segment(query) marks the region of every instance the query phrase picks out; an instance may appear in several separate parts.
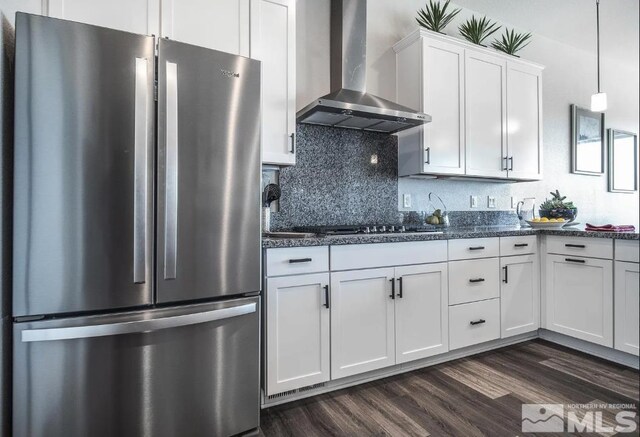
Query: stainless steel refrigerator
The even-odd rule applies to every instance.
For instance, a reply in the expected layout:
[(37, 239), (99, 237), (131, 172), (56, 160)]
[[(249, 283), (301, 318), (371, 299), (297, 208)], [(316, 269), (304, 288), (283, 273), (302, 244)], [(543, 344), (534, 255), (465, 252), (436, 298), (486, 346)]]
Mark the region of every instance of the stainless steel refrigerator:
[(16, 15), (13, 321), (13, 436), (224, 436), (255, 430), (259, 424), (260, 220), (260, 63), (247, 58), (162, 39), (33, 15)]

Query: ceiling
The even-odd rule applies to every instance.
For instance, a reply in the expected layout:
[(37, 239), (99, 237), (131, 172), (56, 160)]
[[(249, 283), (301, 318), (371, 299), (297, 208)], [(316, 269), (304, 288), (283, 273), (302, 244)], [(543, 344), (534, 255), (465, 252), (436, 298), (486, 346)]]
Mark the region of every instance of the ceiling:
[[(486, 15), (494, 19), (514, 26), (522, 30), (530, 31), (574, 47), (594, 52), (596, 51), (596, 0), (452, 0), (457, 5)], [(638, 69), (639, 35), (639, 0), (600, 0), (601, 26), (601, 49), (603, 57), (612, 58), (618, 61), (631, 63)]]

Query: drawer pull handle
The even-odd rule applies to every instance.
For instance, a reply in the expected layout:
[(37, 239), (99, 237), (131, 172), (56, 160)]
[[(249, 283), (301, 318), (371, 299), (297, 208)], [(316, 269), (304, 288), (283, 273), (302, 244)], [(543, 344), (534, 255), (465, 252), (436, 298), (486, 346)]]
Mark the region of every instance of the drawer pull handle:
[(529, 245), (526, 243), (521, 243), (517, 244), (514, 244), (514, 247), (526, 247)]
[(474, 279), (469, 279), (469, 282), (472, 283), (478, 283), (483, 282), (486, 280), (483, 278), (478, 278)]
[(324, 288), (325, 296), (325, 302), (324, 306), (328, 309), (330, 308), (330, 300), (329, 285), (326, 285), (322, 288)]
[(473, 326), (486, 323), (486, 320), (482, 319), (480, 319), (476, 321), (472, 321), (471, 320), (470, 325), (474, 325)]
[(298, 259), (290, 259), (289, 262), (291, 264), (299, 263), (303, 263), (312, 262), (312, 258), (302, 258)]
[(587, 247), (585, 245), (575, 244), (565, 244), (565, 247), (574, 248), (581, 248), (583, 249)]
[(486, 248), (483, 246), (475, 246), (473, 247), (469, 247), (469, 250), (482, 250)]
[(504, 278), (503, 282), (506, 283), (508, 283), (508, 266), (504, 266), (503, 268), (505, 275), (504, 273)]
[(391, 297), (391, 299), (395, 299), (396, 294), (395, 291), (395, 278), (391, 279), (390, 280), (392, 289), (391, 294), (389, 297)]
[(585, 260), (569, 258), (565, 258), (565, 261), (569, 262), (580, 263), (586, 263), (586, 261)]

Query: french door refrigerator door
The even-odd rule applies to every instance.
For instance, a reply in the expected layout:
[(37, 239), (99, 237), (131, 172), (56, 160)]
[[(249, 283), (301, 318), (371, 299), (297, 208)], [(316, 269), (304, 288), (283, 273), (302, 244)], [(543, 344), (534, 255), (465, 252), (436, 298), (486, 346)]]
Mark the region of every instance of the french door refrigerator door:
[(14, 324), (14, 372), (13, 436), (18, 437), (114, 437), (228, 436), (259, 427), (259, 296), (222, 302), (105, 316), (96, 316)]
[(152, 304), (154, 137), (154, 38), (62, 20), (20, 13), (16, 17), (16, 56), (14, 184), (13, 316), (92, 311)]
[(158, 55), (158, 159), (157, 302), (170, 302), (236, 295), (260, 291), (260, 62), (251, 59), (168, 40), (160, 39)]

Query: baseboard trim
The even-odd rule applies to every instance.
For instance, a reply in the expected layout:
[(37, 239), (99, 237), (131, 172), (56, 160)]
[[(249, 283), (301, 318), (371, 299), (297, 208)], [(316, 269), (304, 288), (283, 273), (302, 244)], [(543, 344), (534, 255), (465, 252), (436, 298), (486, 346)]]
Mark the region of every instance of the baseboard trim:
[(316, 389), (312, 389), (271, 400), (267, 399), (263, 390), (261, 408), (266, 408), (314, 396), (373, 381), (419, 369), (470, 356), (530, 340), (538, 338), (538, 334), (535, 330), (534, 332), (522, 334), (508, 338), (495, 340), (488, 342), (459, 349), (435, 356), (365, 373), (335, 380), (326, 382), (324, 387), (320, 387)]
[(555, 332), (544, 329), (539, 329), (539, 338), (554, 343), (592, 355), (619, 364), (636, 369), (640, 369), (640, 357), (614, 349), (596, 344)]

